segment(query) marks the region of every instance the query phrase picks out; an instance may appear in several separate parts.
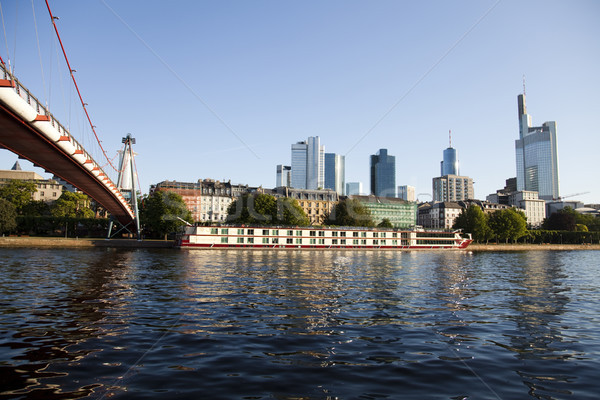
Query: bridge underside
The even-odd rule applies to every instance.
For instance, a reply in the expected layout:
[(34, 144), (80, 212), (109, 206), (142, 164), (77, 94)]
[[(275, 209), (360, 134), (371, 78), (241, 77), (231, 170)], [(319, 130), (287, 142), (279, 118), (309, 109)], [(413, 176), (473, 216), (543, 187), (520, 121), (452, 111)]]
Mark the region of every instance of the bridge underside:
[(97, 178), (55, 144), (40, 134), (21, 118), (0, 104), (0, 146), (5, 148), (30, 161), (36, 165), (70, 183), (102, 205), (115, 218), (123, 225), (129, 224), (133, 220), (112, 192), (98, 182)]

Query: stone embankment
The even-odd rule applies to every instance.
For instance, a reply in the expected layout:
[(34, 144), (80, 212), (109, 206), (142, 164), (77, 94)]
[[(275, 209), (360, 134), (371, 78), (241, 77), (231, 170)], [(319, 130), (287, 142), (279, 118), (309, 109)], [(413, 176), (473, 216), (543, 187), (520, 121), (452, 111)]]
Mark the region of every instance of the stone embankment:
[(579, 245), (569, 244), (472, 244), (466, 249), (470, 251), (537, 251), (544, 250), (542, 251), (555, 250), (600, 250), (600, 244), (583, 244)]
[(59, 248), (82, 247), (105, 247), (128, 248), (171, 248), (175, 245), (173, 241), (153, 240), (144, 240), (140, 241), (133, 239), (113, 239), (91, 238), (68, 238), (46, 237), (17, 237), (10, 236), (8, 237), (0, 237), (0, 247), (52, 247)]

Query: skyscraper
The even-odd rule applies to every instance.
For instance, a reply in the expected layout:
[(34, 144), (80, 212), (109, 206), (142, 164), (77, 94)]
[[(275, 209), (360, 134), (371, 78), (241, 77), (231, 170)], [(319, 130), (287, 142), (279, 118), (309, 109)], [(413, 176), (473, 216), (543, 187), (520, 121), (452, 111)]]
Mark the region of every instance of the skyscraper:
[(449, 132), (449, 147), (443, 151), (443, 161), (441, 161), (441, 176), (450, 175), (459, 175), (459, 167), (456, 149), (453, 148), (451, 142), (451, 132)]
[(291, 166), (279, 165), (277, 165), (276, 174), (276, 186), (274, 187), (287, 187), (291, 186)]
[(320, 139), (317, 135), (316, 137), (309, 137), (307, 141), (299, 142), (291, 145), (291, 156), (292, 160), (291, 171), (291, 187), (299, 189), (316, 189), (324, 187), (324, 172), (325, 168), (324, 157), (324, 146), (320, 146)]
[(555, 121), (544, 122), (540, 127), (531, 127), (531, 118), (527, 113), (525, 101), (525, 94), (518, 95), (519, 139), (515, 141), (517, 178), (517, 190), (537, 191), (539, 198), (545, 200), (551, 200), (559, 197), (559, 185), (557, 143), (556, 136), (557, 126)]
[(354, 195), (359, 195), (363, 194), (363, 191), (362, 182), (348, 182), (346, 185), (346, 194), (347, 196)]
[(416, 199), (415, 192), (415, 188), (414, 186), (406, 185), (401, 185), (403, 186), (398, 186), (398, 198), (408, 201), (414, 202)]
[(396, 197), (396, 187), (395, 164), (395, 156), (388, 155), (387, 149), (380, 149), (375, 155), (371, 155), (370, 160), (371, 190), (371, 194), (381, 197)]
[(344, 195), (345, 189), (345, 156), (333, 153), (325, 153), (325, 181), (324, 188), (335, 190), (340, 195)]

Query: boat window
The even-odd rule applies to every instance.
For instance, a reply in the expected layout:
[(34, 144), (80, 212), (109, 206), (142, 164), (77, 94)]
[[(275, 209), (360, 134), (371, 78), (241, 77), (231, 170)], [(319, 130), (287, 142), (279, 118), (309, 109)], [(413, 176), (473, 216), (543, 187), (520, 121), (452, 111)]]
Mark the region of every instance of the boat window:
[(272, 230), (272, 235), (279, 235), (279, 230)]
[(264, 244), (268, 244), (269, 242), (269, 238), (264, 237), (263, 239), (262, 237), (262, 243)]
[(296, 238), (296, 244), (302, 244), (302, 239), (300, 238)]
[(228, 243), (228, 239), (230, 238), (226, 237), (221, 237), (221, 243)]
[(338, 239), (332, 239), (332, 244), (336, 245), (337, 243), (338, 245)]
[(237, 238), (237, 243), (244, 243), (244, 238), (240, 237)]
[(317, 243), (321, 244), (324, 244), (325, 243), (324, 240), (326, 240), (321, 238), (317, 240), (320, 241)]
[(254, 229), (248, 229), (247, 234), (250, 235), (254, 235)]
[(272, 243), (277, 244), (278, 244), (278, 238), (272, 238)]
[(353, 237), (359, 237), (359, 232), (353, 232)]
[(319, 231), (318, 234), (318, 236), (323, 237), (325, 236), (325, 232), (323, 231)]
[(221, 228), (221, 234), (228, 234), (228, 230), (227, 228), (223, 228), (222, 230)]
[(311, 244), (316, 244), (316, 239), (312, 238), (309, 240), (310, 245)]
[(247, 238), (247, 243), (254, 243), (254, 238)]
[(316, 236), (316, 231), (310, 231), (310, 236)]
[(296, 231), (296, 236), (302, 236), (302, 231)]
[(397, 238), (398, 237), (397, 232), (393, 232), (395, 233), (392, 233), (392, 237), (395, 238)]
[(287, 238), (286, 241), (287, 244), (293, 244), (293, 238)]
[(374, 238), (378, 237), (378, 232), (373, 232), (373, 236)]
[(337, 237), (338, 236), (338, 232), (337, 231), (333, 231), (332, 234), (333, 237)]
[(376, 239), (373, 240), (373, 245), (378, 245), (379, 243), (377, 242), (380, 242)]
[(340, 232), (340, 236), (342, 237), (346, 237), (346, 232)]
[(288, 236), (293, 236), (293, 230), (288, 230), (287, 233)]
[(243, 235), (244, 233), (244, 229), (238, 229), (237, 232), (238, 235)]
[(340, 242), (340, 244), (345, 245), (346, 243), (346, 239), (341, 239)]
[(262, 234), (266, 236), (269, 235), (269, 230), (267, 229), (263, 229), (262, 232)]
[(367, 233), (365, 232), (361, 232), (361, 237), (367, 237)]

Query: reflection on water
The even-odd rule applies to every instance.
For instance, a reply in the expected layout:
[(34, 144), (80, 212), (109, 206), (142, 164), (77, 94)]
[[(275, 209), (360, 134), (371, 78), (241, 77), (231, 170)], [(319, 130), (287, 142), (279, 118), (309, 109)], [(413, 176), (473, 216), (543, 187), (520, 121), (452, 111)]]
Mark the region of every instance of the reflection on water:
[(210, 251), (139, 250), (0, 250), (0, 397), (7, 398), (251, 398), (491, 398), (592, 399), (600, 389), (596, 374), (600, 367), (599, 315), (600, 295), (599, 263), (595, 252), (526, 252), (504, 253), (430, 252)]

